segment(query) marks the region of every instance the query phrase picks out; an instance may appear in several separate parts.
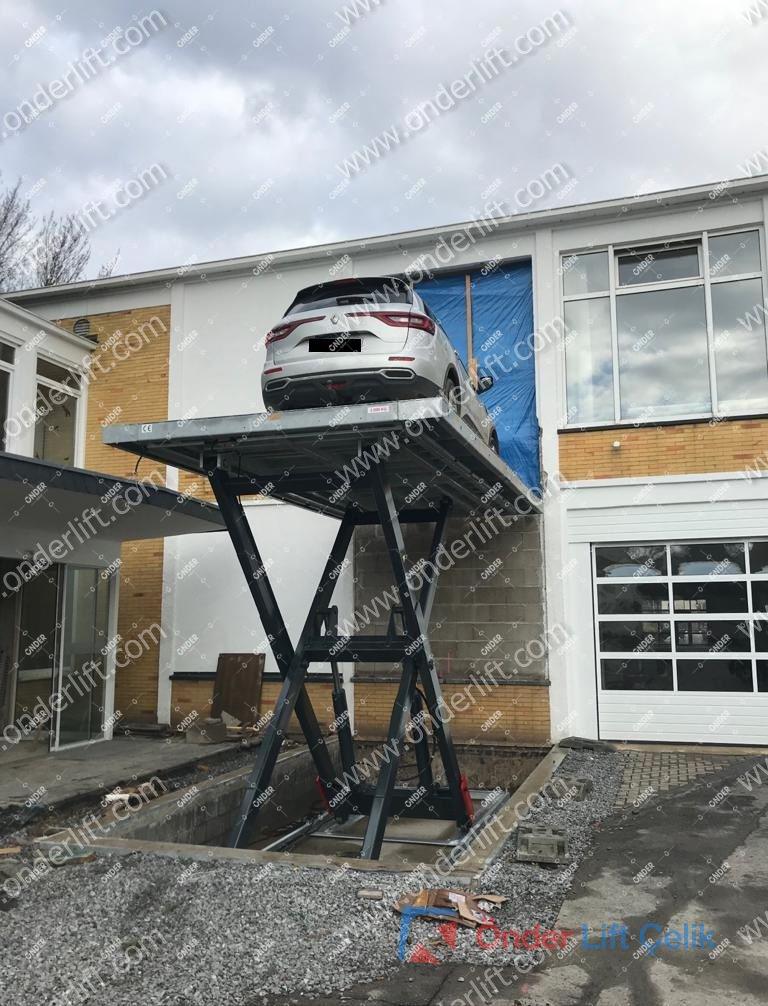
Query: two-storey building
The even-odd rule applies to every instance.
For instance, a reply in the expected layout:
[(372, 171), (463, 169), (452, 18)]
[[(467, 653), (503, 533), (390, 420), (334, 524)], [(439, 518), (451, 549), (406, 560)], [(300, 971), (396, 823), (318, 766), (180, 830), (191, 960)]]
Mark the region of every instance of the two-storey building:
[[(104, 423), (259, 412), (264, 337), (302, 286), (348, 275), (407, 275), (416, 283), (470, 370), (475, 363), (497, 379), (486, 400), (498, 426), (502, 455), (543, 499), (543, 515), (477, 534), (474, 545), (445, 572), (434, 613), (434, 642), (446, 695), (462, 698), (454, 729), (465, 742), (540, 743), (573, 733), (615, 739), (768, 744), (768, 481), (768, 372), (764, 308), (768, 180), (756, 178), (501, 217), (490, 207), (469, 223), (160, 270), (16, 294), (13, 301), (71, 333), (88, 332), (102, 347), (159, 319), (164, 329), (138, 336), (126, 361), (90, 384), (84, 451), (87, 464), (128, 474), (131, 461), (102, 446), (98, 433)], [(143, 588), (129, 598), (130, 617), (156, 620), (167, 633), (154, 653), (117, 675), (117, 694), (142, 717), (171, 723), (208, 700), (218, 652), (269, 650), (225, 535), (191, 536), (138, 547), (132, 574)], [(246, 507), (293, 631), (297, 632), (334, 527), (332, 521), (261, 498)], [(394, 686), (386, 667), (345, 669), (359, 735), (382, 736)], [(361, 612), (382, 590), (379, 542), (361, 534), (336, 592), (342, 610)], [(184, 473), (168, 471), (167, 483), (180, 497), (207, 492)], [(267, 655), (266, 699), (276, 688), (275, 666)], [(320, 693), (329, 686), (321, 667), (312, 686)], [(387, 614), (378, 609), (365, 617), (377, 625)], [(469, 529), (457, 524), (450, 533), (460, 539)], [(37, 376), (62, 386), (51, 370)]]

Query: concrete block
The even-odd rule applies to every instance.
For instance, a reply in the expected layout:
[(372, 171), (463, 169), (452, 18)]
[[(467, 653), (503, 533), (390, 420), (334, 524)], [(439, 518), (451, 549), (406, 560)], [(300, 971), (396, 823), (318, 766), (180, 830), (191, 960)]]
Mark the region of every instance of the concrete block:
[(520, 825), (518, 829), (518, 836), (516, 856), (517, 861), (556, 864), (569, 863), (568, 843), (565, 830), (558, 828), (552, 828), (542, 825)]
[(222, 719), (205, 718), (196, 720), (185, 730), (185, 740), (197, 744), (219, 744), (227, 741), (227, 728)]
[(586, 797), (594, 788), (592, 779), (587, 777), (582, 777), (570, 775), (557, 776), (559, 782), (563, 784), (567, 788), (568, 792), (563, 794), (562, 800), (571, 799), (578, 802), (583, 801)]

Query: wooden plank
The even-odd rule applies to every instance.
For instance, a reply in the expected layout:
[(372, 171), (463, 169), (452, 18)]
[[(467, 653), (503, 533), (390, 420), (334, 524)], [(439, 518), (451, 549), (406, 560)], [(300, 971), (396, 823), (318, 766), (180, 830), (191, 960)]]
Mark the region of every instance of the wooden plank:
[(220, 718), (222, 712), (226, 712), (244, 724), (254, 723), (258, 720), (265, 658), (265, 654), (243, 653), (223, 653), (219, 655), (213, 692), (212, 717)]

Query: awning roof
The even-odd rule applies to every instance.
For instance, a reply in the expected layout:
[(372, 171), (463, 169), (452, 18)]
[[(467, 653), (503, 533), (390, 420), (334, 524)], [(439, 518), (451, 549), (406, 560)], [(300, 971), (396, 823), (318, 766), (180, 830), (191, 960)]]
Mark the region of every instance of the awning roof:
[(70, 534), (68, 551), (87, 542), (115, 542), (166, 537), (224, 529), (224, 523), (217, 506), (195, 499), (182, 496), (171, 490), (142, 482), (0, 452), (0, 539), (12, 538), (14, 553)]

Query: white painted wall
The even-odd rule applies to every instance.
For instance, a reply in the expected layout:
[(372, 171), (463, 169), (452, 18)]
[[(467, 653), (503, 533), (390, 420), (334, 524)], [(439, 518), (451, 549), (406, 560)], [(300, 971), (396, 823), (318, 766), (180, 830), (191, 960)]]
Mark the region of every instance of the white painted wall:
[[(159, 719), (168, 723), (170, 712), (169, 676), (176, 671), (214, 671), (220, 652), (262, 652), (266, 654), (265, 671), (277, 671), (277, 667), (230, 539), (226, 534), (204, 534), (165, 539), (163, 626), (168, 636), (161, 642), (160, 661), (161, 671)], [(246, 506), (247, 516), (292, 640), (296, 644), (338, 526), (337, 520), (305, 512), (281, 503), (269, 501)], [(350, 566), (339, 575), (332, 602), (344, 613), (352, 610), (353, 597), (352, 571)], [(352, 664), (341, 664), (352, 710)], [(328, 666), (312, 665), (310, 673), (331, 670)]]

